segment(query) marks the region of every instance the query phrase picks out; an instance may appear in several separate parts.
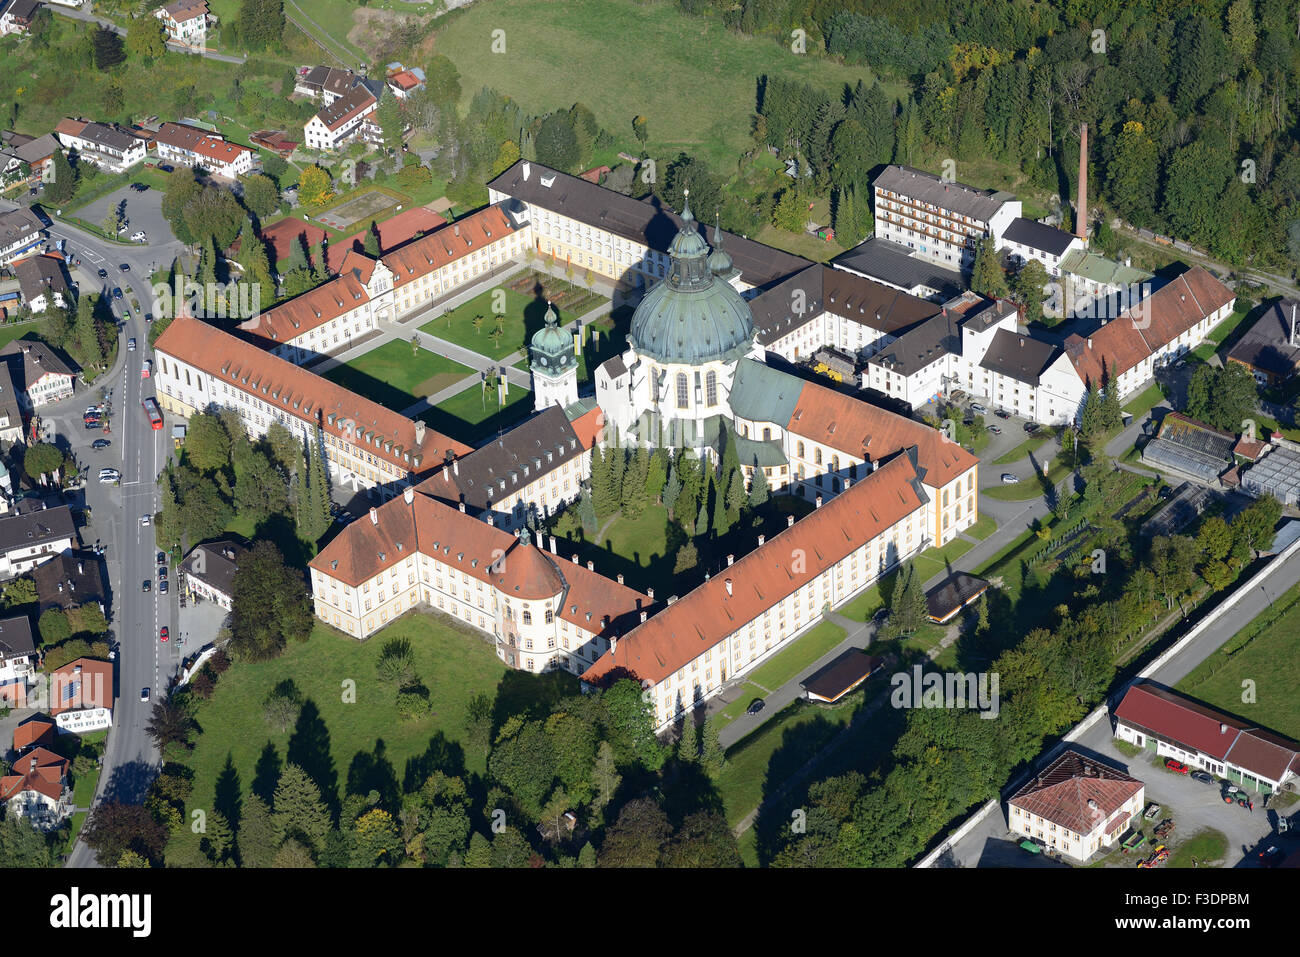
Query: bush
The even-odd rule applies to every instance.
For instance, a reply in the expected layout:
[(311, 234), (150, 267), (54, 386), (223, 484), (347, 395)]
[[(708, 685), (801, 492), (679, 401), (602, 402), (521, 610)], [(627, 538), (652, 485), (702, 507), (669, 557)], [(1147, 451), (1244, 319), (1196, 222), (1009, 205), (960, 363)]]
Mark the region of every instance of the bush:
[(399, 638), (390, 641), (384, 645), (376, 666), (379, 678), (386, 683), (394, 684), (400, 687), (414, 683), (414, 659), (412, 646), (408, 640)]
[(430, 710), (431, 704), (428, 689), (417, 682), (404, 687), (398, 692), (396, 704), (399, 717), (405, 720), (411, 720), (421, 717)]

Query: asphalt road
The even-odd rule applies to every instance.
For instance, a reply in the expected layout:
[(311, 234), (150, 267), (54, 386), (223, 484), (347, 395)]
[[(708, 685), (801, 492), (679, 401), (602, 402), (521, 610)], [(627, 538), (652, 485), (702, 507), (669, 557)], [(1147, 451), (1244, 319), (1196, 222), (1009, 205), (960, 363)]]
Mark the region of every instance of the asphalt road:
[[(40, 414), (92, 472), (86, 495), (94, 517), (93, 531), (107, 547), (108, 572), (112, 591), (112, 628), (118, 640), (116, 703), (96, 800), (140, 802), (160, 763), (157, 749), (143, 730), (153, 703), (140, 702), (141, 688), (150, 687), (153, 701), (162, 694), (179, 661), (175, 644), (158, 642), (160, 626), (176, 631), (175, 581), (165, 597), (158, 592), (154, 526), (141, 526), (141, 515), (157, 512), (156, 476), (166, 459), (169, 431), (152, 431), (141, 406), (142, 398), (153, 394), (152, 379), (141, 380), (142, 361), (151, 357), (143, 316), (137, 312), (126, 319), (115, 368), (89, 390)], [(52, 240), (62, 238), (92, 275), (101, 265), (110, 271), (109, 281), (122, 287), (125, 298), (134, 295), (145, 312), (158, 313), (149, 281), (151, 263), (169, 263), (181, 246), (177, 242), (165, 247), (112, 245), (54, 218), (49, 231)], [(83, 409), (111, 391), (110, 433), (86, 430), (80, 417)], [(95, 866), (94, 854), (79, 842), (69, 859), (69, 867)], [(94, 480), (101, 467), (115, 467), (122, 473), (121, 486), (103, 485)], [(114, 444), (105, 451), (93, 452), (91, 442), (105, 436)], [(137, 339), (138, 349), (129, 352), (125, 345), (130, 337)], [(153, 583), (148, 594), (142, 591), (143, 580)], [(117, 266), (125, 262), (132, 268), (123, 274)]]

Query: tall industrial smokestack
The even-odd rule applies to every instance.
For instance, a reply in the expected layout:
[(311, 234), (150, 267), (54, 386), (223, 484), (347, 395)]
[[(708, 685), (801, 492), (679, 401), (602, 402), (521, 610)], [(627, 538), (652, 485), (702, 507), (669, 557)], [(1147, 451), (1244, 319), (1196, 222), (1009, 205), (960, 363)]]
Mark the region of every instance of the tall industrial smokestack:
[(1080, 150), (1076, 228), (1075, 235), (1086, 244), (1088, 240), (1087, 221), (1087, 175), (1088, 153), (1088, 132), (1086, 123), (1082, 123), (1080, 135)]

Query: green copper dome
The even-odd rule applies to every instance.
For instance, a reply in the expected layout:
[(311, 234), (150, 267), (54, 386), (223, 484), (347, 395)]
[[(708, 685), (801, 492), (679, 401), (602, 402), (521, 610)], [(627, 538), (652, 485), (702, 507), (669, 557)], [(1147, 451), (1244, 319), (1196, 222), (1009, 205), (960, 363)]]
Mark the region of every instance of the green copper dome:
[(750, 307), (732, 286), (716, 276), (710, 266), (709, 250), (686, 203), (682, 216), (682, 225), (669, 247), (670, 264), (665, 279), (650, 290), (638, 306), (631, 320), (629, 342), (639, 353), (664, 363), (698, 364), (723, 359), (737, 359), (749, 353), (755, 335)]
[(554, 375), (563, 371), (576, 361), (572, 335), (561, 330), (558, 325), (558, 318), (549, 302), (545, 319), (546, 325), (534, 334), (531, 341), (532, 367)]

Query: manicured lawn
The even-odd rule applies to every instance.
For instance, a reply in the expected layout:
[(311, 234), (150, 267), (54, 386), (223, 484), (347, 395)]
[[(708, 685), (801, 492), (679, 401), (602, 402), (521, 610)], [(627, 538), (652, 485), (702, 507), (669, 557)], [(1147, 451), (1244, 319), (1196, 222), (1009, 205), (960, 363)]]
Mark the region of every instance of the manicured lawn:
[(509, 388), (504, 406), (500, 403), (498, 393), (494, 390), (491, 395), (484, 394), (482, 382), (472, 382), (466, 389), (419, 416), (430, 427), (470, 445), (486, 437), (508, 429), (531, 412), (533, 405), (533, 392), (514, 386)]
[[(1027, 501), (1043, 496), (1044, 490), (1040, 479), (1036, 473), (1035, 476), (1023, 479), (1017, 485), (1001, 485), (982, 490), (980, 494), (1002, 501)], [(1062, 481), (1071, 470), (1058, 461), (1051, 465), (1049, 473), (1049, 481), (1054, 485)]]
[(932, 547), (916, 557), (917, 568), (925, 580), (945, 572), (949, 563), (972, 548), (973, 544), (960, 538), (955, 538), (942, 548)]
[(740, 697), (727, 706), (718, 713), (719, 727), (723, 727), (744, 713), (754, 699), (764, 697), (768, 691), (751, 682), (747, 682), (742, 686)]
[[(196, 718), (203, 731), (186, 763), (196, 771), (192, 807), (212, 807), (217, 780), (229, 759), (242, 795), (248, 796), (265, 749), (273, 750), (277, 767), (290, 760), (300, 764), (317, 780), (337, 781), (341, 793), (351, 771), (361, 772), (379, 752), (401, 787), (409, 772), (423, 779), (413, 763), (437, 747), (440, 739), (463, 751), (464, 770), (482, 774), (487, 755), (464, 744), (468, 699), (480, 692), (495, 696), (508, 670), (480, 634), (445, 617), (422, 614), (403, 617), (363, 643), (317, 623), (308, 641), (293, 645), (279, 658), (264, 662), (235, 664), (221, 677), (211, 700), (199, 704)], [(429, 691), (434, 707), (418, 720), (399, 721), (395, 708), (395, 689), (377, 679), (376, 664), (383, 646), (394, 637), (411, 641), (417, 674)], [(270, 691), (284, 680), (293, 680), (304, 702), (297, 727), (284, 732), (273, 729), (264, 718), (263, 704)], [(535, 679), (528, 675), (521, 691), (543, 693), (557, 684), (577, 686), (571, 676), (558, 674)]]
[(74, 813), (71, 819), (71, 828), (67, 844), (65, 848), (65, 853), (70, 853), (75, 846), (77, 838), (88, 816), (88, 812), (84, 811), (80, 811)]
[[(673, 4), (631, 4), (614, 0), (591, 0), (563, 5), (537, 0), (496, 0), (489, 4), (476, 4), (448, 18), (436, 36), (437, 51), (450, 57), (460, 72), (463, 105), (486, 84), (509, 96), (527, 112), (540, 115), (570, 105), (576, 98), (588, 106), (622, 149), (637, 150), (629, 121), (639, 113), (648, 119), (648, 155), (668, 158), (683, 150), (712, 163), (719, 172), (732, 173), (737, 157), (751, 148), (750, 123), (755, 105), (755, 84), (759, 75), (770, 74), (808, 82), (827, 92), (873, 80), (870, 71), (791, 51), (789, 36), (779, 41), (737, 35), (713, 17), (687, 18)], [(495, 56), (488, 51), (493, 29), (505, 32), (506, 51)], [(900, 96), (900, 85), (886, 84), (889, 94)], [(629, 38), (635, 38), (635, 55), (629, 55)]]
[(1005, 454), (993, 461), (993, 465), (1008, 465), (1025, 459), (1053, 437), (1052, 432), (1040, 428), (1039, 433), (1029, 438)]
[(833, 622), (823, 621), (786, 648), (753, 671), (749, 676), (751, 681), (766, 688), (774, 690), (789, 681), (835, 647), (846, 637), (846, 630)]
[[(1300, 684), (1300, 586), (1295, 586), (1283, 595), (1261, 616), (1248, 624), (1179, 683), (1176, 689), (1212, 706), (1292, 738), (1300, 738), (1300, 699), (1294, 692)], [(1255, 701), (1243, 704), (1243, 688), (1253, 688)]]
[(993, 533), (997, 528), (997, 521), (991, 516), (985, 515), (980, 517), (974, 525), (964, 531), (963, 533), (981, 541)]
[(1166, 866), (1170, 868), (1191, 868), (1193, 858), (1200, 864), (1207, 862), (1222, 861), (1227, 853), (1228, 841), (1224, 834), (1214, 829), (1206, 829), (1196, 833), (1192, 838), (1180, 844), (1172, 851)]
[[(1222, 345), (1235, 330), (1239, 327), (1251, 310), (1242, 308), (1239, 304), (1231, 314), (1208, 334), (1208, 339), (1217, 345)], [(1263, 315), (1263, 309), (1260, 314)]]
[(0, 348), (12, 341), (30, 334), (32, 338), (36, 338), (41, 324), (36, 322), (20, 323), (0, 325)]
[(1140, 418), (1163, 400), (1164, 396), (1158, 384), (1153, 383), (1122, 406), (1123, 411), (1132, 414), (1136, 420)]
[[(546, 300), (523, 295), (503, 285), (494, 290), (490, 290), (420, 326), (420, 331), (474, 351), (488, 358), (498, 360), (526, 348), (528, 337), (543, 325), (546, 311)], [(498, 301), (503, 307), (500, 337), (494, 334), (498, 326), (494, 306)], [(479, 327), (474, 329), (475, 316), (483, 316)]]
[(795, 702), (727, 752), (725, 766), (716, 780), (728, 821), (733, 827), (760, 803), (764, 796), (795, 772), (837, 733), (850, 719), (863, 698), (860, 691), (850, 695), (839, 705), (827, 707), (812, 706), (802, 700)]
[(869, 619), (883, 606), (884, 602), (880, 592), (880, 581), (865, 590), (850, 602), (836, 609), (839, 613), (853, 621), (865, 621)]
[(474, 374), (473, 370), (448, 358), (423, 349), (413, 356), (409, 342), (393, 340), (345, 364), (337, 366), (324, 373), (324, 377), (395, 411), (401, 411), (422, 399)]
[(93, 772), (79, 776), (76, 781), (73, 791), (74, 804), (78, 807), (87, 808), (91, 805), (99, 777), (100, 772), (97, 767)]

